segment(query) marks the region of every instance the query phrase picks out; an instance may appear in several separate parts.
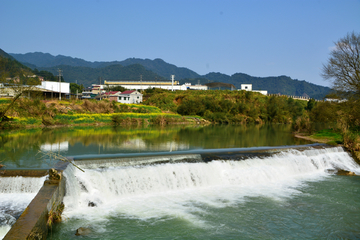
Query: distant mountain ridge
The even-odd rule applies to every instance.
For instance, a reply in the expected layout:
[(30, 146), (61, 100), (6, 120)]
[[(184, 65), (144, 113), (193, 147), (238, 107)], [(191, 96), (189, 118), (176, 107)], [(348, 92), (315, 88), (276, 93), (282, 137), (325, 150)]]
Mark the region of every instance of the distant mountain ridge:
[(28, 66), (32, 68), (36, 67), (41, 69), (54, 67), (62, 65), (67, 65), (75, 67), (103, 68), (112, 65), (118, 65), (127, 66), (135, 64), (139, 64), (143, 66), (148, 70), (152, 71), (157, 74), (169, 80), (171, 75), (175, 75), (177, 79), (190, 78), (195, 78), (201, 76), (190, 69), (178, 67), (174, 65), (167, 63), (161, 59), (158, 58), (153, 60), (148, 59), (130, 58), (123, 61), (99, 62), (92, 62), (88, 61), (78, 58), (74, 58), (66, 56), (60, 55), (54, 56), (48, 53), (34, 52), (35, 53), (18, 54), (14, 54), (10, 53), (10, 55), (19, 61)]
[(143, 81), (156, 79), (159, 80), (163, 80), (165, 79), (151, 71), (145, 69), (145, 67), (139, 64), (135, 64), (127, 66), (123, 66), (119, 64), (114, 64), (116, 65), (111, 65), (100, 68), (96, 68), (77, 66), (61, 65), (53, 67), (45, 68), (39, 68), (39, 70), (43, 70), (48, 71), (56, 75), (58, 69), (61, 69), (64, 79), (67, 79), (68, 82), (72, 82), (86, 86), (90, 86), (93, 84), (104, 84), (104, 80), (119, 80), (123, 79), (130, 80), (140, 80), (140, 74)]
[(199, 83), (204, 84), (210, 82), (222, 82), (232, 84), (237, 88), (241, 88), (241, 84), (245, 83), (252, 84), (254, 90), (266, 90), (270, 93), (275, 94), (279, 93), (284, 95), (307, 96), (318, 99), (324, 98), (331, 90), (330, 88), (302, 81), (292, 79), (288, 76), (268, 77), (255, 77), (242, 73), (236, 73), (230, 76), (225, 74), (212, 72), (202, 76), (187, 68), (183, 67), (178, 67), (163, 60), (158, 58), (153, 60), (149, 59), (129, 58), (122, 61), (98, 62), (90, 62), (79, 58), (75, 58), (61, 55), (55, 56), (48, 53), (34, 52), (35, 53), (17, 54), (9, 54), (14, 58), (25, 65), (33, 69), (43, 70), (51, 72), (57, 76), (57, 69), (62, 68), (64, 79), (69, 82), (76, 82), (88, 86), (99, 83), (99, 78), (110, 80), (140, 80), (140, 74), (143, 80), (169, 80), (171, 75), (175, 75), (175, 79), (182, 83), (189, 82), (193, 84)]
[(0, 50), (0, 56), (4, 58), (8, 58), (14, 60), (16, 59), (1, 49)]

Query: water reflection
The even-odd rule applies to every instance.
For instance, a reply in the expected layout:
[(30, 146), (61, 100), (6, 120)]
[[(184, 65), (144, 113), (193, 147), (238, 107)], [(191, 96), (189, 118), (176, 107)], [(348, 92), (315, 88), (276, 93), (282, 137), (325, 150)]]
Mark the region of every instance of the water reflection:
[(64, 142), (55, 143), (51, 144), (47, 143), (43, 144), (40, 146), (40, 150), (46, 152), (53, 152), (64, 151), (68, 151), (69, 143), (70, 142), (66, 141)]
[(67, 156), (90, 154), (135, 153), (140, 152), (177, 151), (195, 149), (236, 148), (246, 147), (296, 145), (309, 143), (304, 140), (293, 138), (289, 125), (261, 125), (245, 126), (223, 125), (213, 125), (209, 126), (177, 126), (136, 128), (90, 127), (54, 128), (55, 129), (37, 129), (13, 131), (2, 131), (0, 134), (0, 163), (5, 165), (7, 169), (16, 168), (48, 168), (52, 166), (54, 162), (49, 159), (43, 159), (39, 151), (52, 151)]

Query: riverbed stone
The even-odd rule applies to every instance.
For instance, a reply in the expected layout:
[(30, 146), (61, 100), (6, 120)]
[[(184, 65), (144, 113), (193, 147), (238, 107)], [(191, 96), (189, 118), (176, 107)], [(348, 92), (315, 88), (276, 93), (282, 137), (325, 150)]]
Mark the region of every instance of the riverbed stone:
[(77, 229), (75, 235), (79, 236), (86, 235), (90, 234), (92, 232), (90, 228), (81, 227)]
[(355, 176), (357, 175), (353, 172), (345, 170), (338, 170), (337, 173), (337, 175), (354, 176)]

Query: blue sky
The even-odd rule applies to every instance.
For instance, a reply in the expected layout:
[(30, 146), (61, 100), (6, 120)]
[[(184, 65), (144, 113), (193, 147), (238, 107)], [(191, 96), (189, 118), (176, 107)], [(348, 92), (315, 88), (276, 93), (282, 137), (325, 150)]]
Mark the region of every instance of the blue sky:
[(239, 72), (259, 77), (286, 75), (294, 79), (303, 80), (325, 86), (331, 85), (320, 77), (322, 64), (327, 62), (331, 48), (336, 41), (353, 31), (360, 34), (360, 0), (206, 0), (55, 0), (0, 0), (0, 48), (9, 53), (17, 53), (40, 52), (81, 58), (88, 61), (103, 61), (124, 60), (131, 57), (152, 59), (160, 58), (179, 67), (186, 67), (200, 74), (211, 72), (219, 72), (230, 75)]

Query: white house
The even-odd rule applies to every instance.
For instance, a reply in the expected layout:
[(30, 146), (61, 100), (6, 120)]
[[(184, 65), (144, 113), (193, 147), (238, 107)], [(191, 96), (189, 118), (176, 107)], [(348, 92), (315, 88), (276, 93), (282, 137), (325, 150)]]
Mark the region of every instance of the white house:
[(250, 91), (252, 91), (252, 84), (241, 84), (241, 90)]
[(252, 84), (241, 84), (241, 89), (238, 90), (242, 90), (255, 92), (258, 92), (264, 95), (266, 95), (269, 93), (265, 90), (252, 90)]
[(143, 95), (139, 92), (135, 90), (128, 90), (121, 93), (115, 94), (110, 96), (110, 100), (113, 100), (117, 99), (117, 102), (129, 104), (132, 104), (141, 103), (143, 99), (142, 100)]

